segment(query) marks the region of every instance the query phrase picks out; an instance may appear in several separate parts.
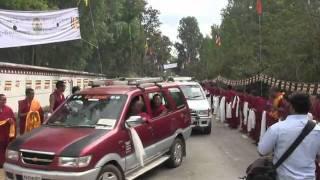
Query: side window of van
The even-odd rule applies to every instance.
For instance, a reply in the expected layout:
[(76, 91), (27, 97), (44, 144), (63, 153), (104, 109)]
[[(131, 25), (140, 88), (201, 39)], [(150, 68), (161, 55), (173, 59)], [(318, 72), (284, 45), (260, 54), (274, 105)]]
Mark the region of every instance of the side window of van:
[(149, 93), (148, 96), (151, 103), (152, 117), (154, 118), (160, 116), (162, 116), (168, 113), (169, 110), (170, 112), (170, 108), (165, 96), (160, 92), (151, 92), (153, 93)]
[(183, 94), (180, 89), (176, 88), (170, 88), (169, 91), (170, 94), (173, 98), (175, 102), (177, 108), (180, 109), (184, 107), (185, 107), (184, 95)]

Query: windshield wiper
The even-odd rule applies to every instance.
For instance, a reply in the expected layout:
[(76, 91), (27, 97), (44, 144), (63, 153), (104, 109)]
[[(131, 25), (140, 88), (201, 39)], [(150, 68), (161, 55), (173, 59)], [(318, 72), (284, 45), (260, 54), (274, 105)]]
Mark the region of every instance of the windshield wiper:
[(66, 125), (62, 124), (48, 123), (49, 124), (45, 124), (45, 126), (49, 126), (60, 127), (66, 127), (64, 126)]
[(198, 98), (203, 96), (200, 95), (196, 95), (198, 96), (193, 96), (188, 99), (193, 99)]
[(93, 128), (96, 126), (92, 125), (70, 125), (67, 127), (72, 127), (85, 128)]
[(104, 124), (96, 124), (96, 126), (100, 126), (109, 127), (114, 127), (112, 125)]

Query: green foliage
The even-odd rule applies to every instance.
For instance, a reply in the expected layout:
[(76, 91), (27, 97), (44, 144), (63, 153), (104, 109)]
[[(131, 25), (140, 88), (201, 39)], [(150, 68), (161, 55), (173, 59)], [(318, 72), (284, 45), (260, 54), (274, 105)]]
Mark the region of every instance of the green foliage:
[[(93, 72), (102, 72), (111, 77), (118, 76), (128, 76), (157, 75), (162, 73), (162, 66), (171, 56), (170, 52), (171, 41), (165, 36), (161, 35), (159, 28), (160, 24), (159, 17), (159, 11), (146, 7), (146, 2), (143, 0), (89, 0), (89, 6), (86, 7), (83, 0), (10, 0), (0, 0), (0, 9), (23, 10), (48, 10), (69, 8), (78, 6), (80, 14), (80, 25), (82, 40), (25, 47), (0, 49), (0, 57), (1, 61), (26, 64), (31, 64), (59, 68), (82, 70)], [(150, 48), (153, 48), (154, 56), (146, 56), (145, 51), (145, 45), (147, 37), (149, 40)], [(155, 59), (158, 62), (154, 63)]]
[(234, 79), (241, 79), (262, 72), (274, 76), (279, 79), (310, 82), (319, 81), (317, 76), (320, 72), (320, 28), (319, 23), (320, 19), (319, 2), (311, 0), (309, 5), (308, 1), (290, 0), (277, 0), (279, 1), (267, 0), (263, 1), (263, 6), (264, 12), (261, 18), (262, 56), (261, 62), (259, 58), (259, 19), (255, 9), (255, 1), (249, 0), (229, 0), (229, 5), (222, 11), (223, 19), (220, 27), (214, 26), (212, 29), (212, 42), (215, 42), (215, 35), (221, 34), (222, 42), (221, 48), (211, 44), (203, 44), (200, 56), (202, 61), (209, 62), (205, 63), (209, 69), (208, 78), (213, 78), (220, 74), (226, 77)]

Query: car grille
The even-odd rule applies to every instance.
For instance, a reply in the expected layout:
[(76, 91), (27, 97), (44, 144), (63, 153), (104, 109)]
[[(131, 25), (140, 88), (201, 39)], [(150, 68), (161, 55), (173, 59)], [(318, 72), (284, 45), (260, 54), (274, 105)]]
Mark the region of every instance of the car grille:
[(198, 116), (196, 111), (192, 110), (193, 111), (190, 111), (191, 116), (193, 117), (197, 117)]
[(54, 154), (50, 153), (48, 153), (42, 152), (44, 153), (38, 152), (34, 152), (22, 151), (21, 153), (21, 157), (24, 163), (28, 164), (39, 165), (48, 165), (52, 162), (54, 158)]

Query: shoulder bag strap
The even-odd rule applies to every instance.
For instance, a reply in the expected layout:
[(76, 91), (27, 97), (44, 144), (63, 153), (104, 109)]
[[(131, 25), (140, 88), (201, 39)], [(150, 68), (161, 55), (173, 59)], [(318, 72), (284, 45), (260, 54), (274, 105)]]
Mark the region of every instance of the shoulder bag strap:
[(291, 155), (298, 146), (309, 133), (313, 130), (316, 125), (317, 124), (312, 121), (313, 120), (309, 120), (300, 134), (296, 139), (291, 145), (288, 149), (280, 158), (275, 165), (275, 168), (277, 168)]

